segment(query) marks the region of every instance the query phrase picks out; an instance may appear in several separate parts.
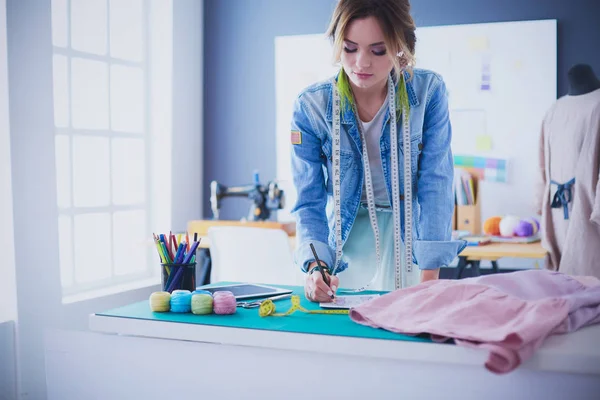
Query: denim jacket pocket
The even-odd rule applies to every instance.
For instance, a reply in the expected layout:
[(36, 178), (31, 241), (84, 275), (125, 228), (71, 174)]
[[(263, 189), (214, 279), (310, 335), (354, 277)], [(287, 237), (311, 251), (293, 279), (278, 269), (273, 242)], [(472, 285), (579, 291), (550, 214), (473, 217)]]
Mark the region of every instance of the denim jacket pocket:
[[(422, 152), (423, 147), (422, 140), (422, 135), (415, 135), (411, 137), (411, 142), (410, 146), (411, 150), (410, 152), (411, 158), (411, 166), (413, 173), (413, 180), (417, 179), (416, 178), (416, 174), (418, 167), (419, 157)], [(404, 151), (404, 147), (403, 138), (399, 137), (398, 139), (399, 143), (399, 149), (401, 157), (404, 157), (405, 152)]]
[[(340, 182), (346, 185), (346, 181), (353, 176), (352, 173), (356, 174), (355, 157), (351, 151), (340, 149), (340, 173), (341, 177)], [(331, 179), (333, 172), (332, 145), (330, 138), (326, 138), (321, 148), (322, 152), (321, 154), (326, 166), (326, 184), (328, 194), (333, 194), (333, 179)]]
[(423, 149), (422, 136), (416, 136), (411, 139), (411, 164), (414, 172), (418, 170), (419, 158), (421, 154)]

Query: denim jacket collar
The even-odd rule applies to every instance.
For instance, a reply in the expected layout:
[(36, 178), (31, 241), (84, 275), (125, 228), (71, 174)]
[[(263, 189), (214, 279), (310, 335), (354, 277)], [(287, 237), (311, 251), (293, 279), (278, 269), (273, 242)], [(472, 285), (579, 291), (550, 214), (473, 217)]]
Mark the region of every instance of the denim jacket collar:
[[(404, 77), (407, 82), (407, 91), (409, 102), (411, 108), (415, 107), (419, 105), (419, 101), (417, 97), (412, 83), (409, 79), (409, 74), (405, 70)], [(355, 125), (356, 121), (351, 107), (347, 104), (341, 116), (341, 124)], [(330, 94), (328, 97), (328, 101), (326, 115), (326, 121), (332, 122), (332, 97), (333, 99), (332, 87), (330, 90)], [(398, 90), (397, 85), (396, 86), (396, 90)]]

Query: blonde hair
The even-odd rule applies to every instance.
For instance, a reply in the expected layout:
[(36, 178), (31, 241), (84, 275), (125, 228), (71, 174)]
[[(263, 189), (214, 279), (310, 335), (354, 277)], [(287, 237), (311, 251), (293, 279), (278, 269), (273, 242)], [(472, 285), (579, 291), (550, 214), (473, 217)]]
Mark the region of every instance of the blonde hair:
[[(407, 72), (411, 73), (411, 68), (415, 63), (416, 26), (410, 12), (410, 5), (409, 0), (339, 0), (332, 15), (326, 34), (332, 41), (334, 52), (334, 63), (340, 63), (345, 32), (352, 21), (373, 16), (378, 21), (384, 36), (384, 41), (388, 55), (393, 63), (396, 80), (399, 80), (402, 68), (406, 66)], [(402, 52), (402, 57), (396, 56)]]
[[(373, 17), (377, 20), (383, 33), (386, 52), (392, 61), (394, 74), (400, 90), (397, 95), (397, 104), (404, 104), (407, 99), (406, 90), (401, 72), (404, 67), (409, 75), (409, 80), (412, 75), (412, 67), (415, 63), (416, 27), (410, 12), (410, 5), (409, 0), (339, 0), (332, 15), (326, 34), (332, 42), (334, 63), (340, 63), (345, 33), (351, 22), (357, 19)], [(348, 79), (342, 67), (338, 80), (338, 86), (343, 102), (352, 101), (352, 93)]]

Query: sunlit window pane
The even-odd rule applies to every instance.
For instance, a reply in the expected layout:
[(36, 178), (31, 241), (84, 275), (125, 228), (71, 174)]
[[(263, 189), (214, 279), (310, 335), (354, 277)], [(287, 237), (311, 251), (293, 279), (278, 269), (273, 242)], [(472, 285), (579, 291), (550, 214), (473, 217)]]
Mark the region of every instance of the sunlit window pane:
[(59, 254), (62, 288), (71, 286), (73, 283), (74, 266), (73, 265), (73, 242), (72, 221), (71, 217), (60, 215), (58, 222)]
[(100, 137), (89, 137), (78, 135), (73, 138), (73, 181), (74, 203), (78, 207), (108, 206), (110, 202), (110, 156), (109, 139)]
[(78, 58), (73, 58), (71, 64), (72, 100), (71, 104), (72, 108), (72, 122), (74, 128), (87, 129), (108, 129), (109, 125), (108, 118), (108, 66), (106, 63)]
[(107, 51), (107, 0), (71, 0), (71, 43), (73, 49), (85, 52), (101, 55), (106, 55)]
[(130, 274), (143, 271), (148, 268), (147, 251), (152, 242), (151, 237), (147, 232), (146, 225), (146, 213), (143, 211), (128, 211), (124, 212), (115, 212), (113, 218), (113, 237), (115, 272), (118, 275)]
[(146, 170), (145, 141), (141, 139), (112, 139), (111, 169), (112, 173), (113, 203), (117, 205), (127, 205), (140, 204), (145, 202), (146, 195), (145, 191), (146, 187), (145, 180)]
[(110, 103), (111, 115), (111, 128), (116, 131), (136, 133), (142, 133), (144, 129), (144, 109), (145, 105), (144, 94), (144, 74), (142, 69), (117, 65), (111, 65)]
[(85, 283), (110, 278), (112, 267), (111, 228), (111, 218), (109, 213), (94, 213), (90, 214), (75, 215), (74, 221), (75, 264), (76, 268), (75, 279), (77, 283)]
[(110, 33), (110, 52), (112, 57), (120, 58), (133, 61), (143, 61), (143, 36), (144, 18), (143, 13), (142, 0), (110, 0), (110, 11), (109, 15)]
[(68, 61), (67, 57), (60, 55), (53, 55), (53, 92), (54, 118), (55, 126), (60, 127), (69, 127), (69, 108)]
[(57, 135), (55, 139), (55, 158), (56, 171), (57, 203), (59, 207), (66, 208), (71, 206), (71, 168), (70, 145), (70, 140), (68, 136), (64, 135)]
[(68, 19), (67, 0), (52, 0), (51, 6), (52, 8), (52, 33), (53, 45), (61, 47), (67, 47), (68, 43)]

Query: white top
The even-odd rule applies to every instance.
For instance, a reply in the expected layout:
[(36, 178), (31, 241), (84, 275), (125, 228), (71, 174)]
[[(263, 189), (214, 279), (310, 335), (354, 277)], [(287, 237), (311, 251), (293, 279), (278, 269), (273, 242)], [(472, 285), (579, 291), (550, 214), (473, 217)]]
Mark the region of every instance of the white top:
[[(368, 122), (361, 121), (362, 123), (364, 135), (366, 139), (367, 149), (369, 157), (369, 163), (371, 171), (372, 181), (375, 200), (376, 205), (389, 207), (390, 204), (385, 181), (382, 165), (380, 143), (382, 134), (385, 111), (388, 107), (388, 101), (386, 96), (386, 99), (374, 118)], [(363, 183), (362, 202), (367, 205), (366, 188)]]

